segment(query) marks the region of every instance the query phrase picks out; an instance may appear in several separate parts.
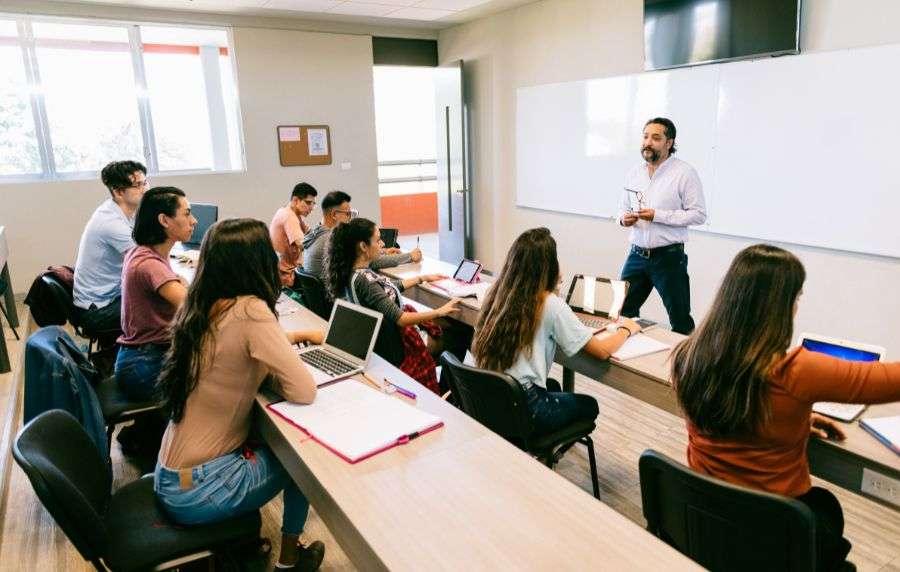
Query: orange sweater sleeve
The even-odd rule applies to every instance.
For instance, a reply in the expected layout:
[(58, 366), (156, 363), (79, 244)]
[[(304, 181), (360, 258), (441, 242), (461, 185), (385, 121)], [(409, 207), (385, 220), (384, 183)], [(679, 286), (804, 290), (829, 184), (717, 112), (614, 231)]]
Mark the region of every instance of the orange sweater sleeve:
[(809, 402), (824, 401), (871, 404), (888, 402), (900, 400), (900, 362), (883, 363), (879, 362), (859, 362), (845, 360), (799, 348), (788, 353), (785, 359), (778, 367), (775, 374), (787, 391), (799, 399)]

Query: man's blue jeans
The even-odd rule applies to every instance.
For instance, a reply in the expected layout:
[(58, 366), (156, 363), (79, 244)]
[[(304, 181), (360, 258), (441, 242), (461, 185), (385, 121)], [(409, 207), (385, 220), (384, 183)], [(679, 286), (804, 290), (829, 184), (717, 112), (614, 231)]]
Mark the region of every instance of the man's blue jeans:
[(661, 298), (668, 314), (672, 330), (687, 335), (693, 331), (695, 325), (690, 313), (690, 288), (687, 270), (688, 258), (681, 243), (660, 249), (653, 249), (647, 258), (636, 252), (641, 249), (632, 248), (621, 273), (621, 279), (629, 282), (629, 288), (621, 312), (624, 317), (638, 317), (641, 308), (655, 286)]

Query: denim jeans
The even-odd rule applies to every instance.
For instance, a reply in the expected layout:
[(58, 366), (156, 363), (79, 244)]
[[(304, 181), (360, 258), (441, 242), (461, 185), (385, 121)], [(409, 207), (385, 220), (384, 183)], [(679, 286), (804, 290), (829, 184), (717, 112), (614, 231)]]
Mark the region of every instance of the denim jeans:
[[(89, 309), (74, 307), (75, 318), (84, 333), (90, 336), (99, 336), (104, 340), (115, 340), (121, 333), (121, 296), (117, 297), (102, 308), (98, 308), (93, 303)], [(105, 348), (105, 344), (100, 344)]]
[[(154, 488), (159, 501), (171, 518), (177, 523), (184, 525), (202, 524), (220, 521), (240, 514), (259, 509), (277, 495), (279, 491), (284, 491), (283, 533), (298, 535), (302, 532), (308, 513), (309, 505), (307, 500), (268, 447), (260, 446), (248, 453), (238, 450), (205, 463), (183, 471), (191, 471), (190, 479), (179, 479), (179, 470), (173, 470), (158, 464), (155, 471)], [(182, 488), (181, 480), (192, 481), (185, 484), (187, 488)]]
[(527, 405), (531, 418), (534, 434), (539, 435), (549, 434), (578, 420), (585, 420), (594, 421), (599, 413), (598, 402), (592, 397), (587, 395), (563, 392), (549, 391), (533, 383), (526, 391), (528, 400)]
[(683, 249), (683, 245), (673, 245), (665, 250), (652, 253), (649, 258), (645, 258), (632, 250), (627, 258), (621, 273), (621, 279), (629, 282), (629, 288), (621, 312), (623, 316), (634, 317), (639, 315), (640, 309), (655, 286), (663, 302), (673, 331), (687, 335), (693, 331), (695, 325), (690, 313), (690, 289), (687, 268), (688, 258)]
[(162, 345), (150, 344), (132, 347), (120, 346), (118, 352), (115, 363), (114, 370), (117, 383), (124, 393), (131, 399), (142, 401), (152, 401), (156, 394), (157, 380), (163, 364), (167, 347)]

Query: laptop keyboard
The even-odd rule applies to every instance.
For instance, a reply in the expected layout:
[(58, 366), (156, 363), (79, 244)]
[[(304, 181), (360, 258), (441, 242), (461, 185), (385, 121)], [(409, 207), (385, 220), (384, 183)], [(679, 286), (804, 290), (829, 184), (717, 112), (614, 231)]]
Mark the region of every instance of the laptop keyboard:
[(578, 315), (579, 319), (582, 323), (591, 328), (596, 329), (603, 329), (611, 323), (611, 320), (606, 318), (594, 317), (589, 317)]
[(314, 349), (312, 350), (298, 354), (302, 361), (324, 372), (334, 376), (340, 376), (349, 373), (357, 367), (321, 349)]

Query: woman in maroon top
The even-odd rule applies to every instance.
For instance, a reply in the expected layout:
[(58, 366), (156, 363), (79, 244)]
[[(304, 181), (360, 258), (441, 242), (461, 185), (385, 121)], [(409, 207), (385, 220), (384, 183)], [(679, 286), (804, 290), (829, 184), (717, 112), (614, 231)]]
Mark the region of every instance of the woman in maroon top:
[(837, 498), (825, 489), (811, 486), (806, 450), (810, 433), (821, 438), (845, 438), (839, 425), (811, 411), (816, 401), (833, 401), (851, 403), (881, 403), (900, 399), (900, 363), (852, 362), (798, 348), (788, 352), (793, 333), (793, 320), (805, 279), (805, 269), (792, 253), (770, 245), (755, 245), (742, 250), (735, 258), (703, 323), (673, 352), (672, 377), (680, 403), (685, 413), (689, 435), (688, 462), (693, 469), (736, 484), (794, 498), (808, 505), (816, 518), (817, 570), (855, 569), (845, 560), (851, 545), (843, 536), (843, 514)]
[(169, 264), (169, 255), (175, 241), (188, 241), (197, 222), (193, 216), (184, 192), (174, 187), (157, 187), (145, 192), (135, 216), (135, 223), (132, 235), (137, 245), (127, 253), (123, 266), (121, 320), (122, 335), (118, 339), (119, 349), (115, 365), (116, 380), (124, 393), (134, 400), (149, 401), (155, 397), (157, 378), (171, 340), (169, 328), (176, 311), (186, 297), (187, 283), (173, 272)]

